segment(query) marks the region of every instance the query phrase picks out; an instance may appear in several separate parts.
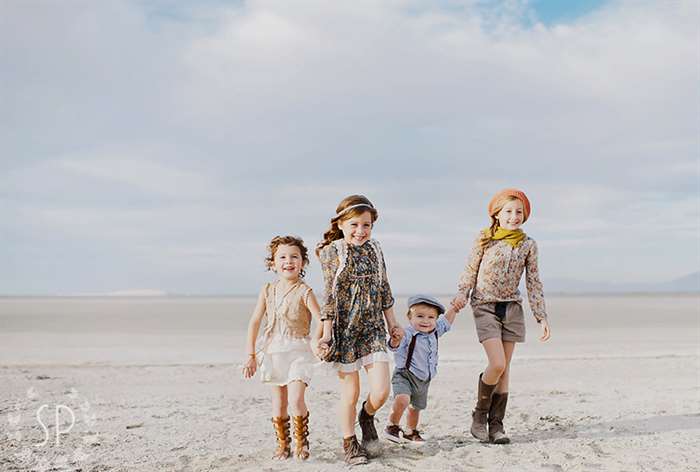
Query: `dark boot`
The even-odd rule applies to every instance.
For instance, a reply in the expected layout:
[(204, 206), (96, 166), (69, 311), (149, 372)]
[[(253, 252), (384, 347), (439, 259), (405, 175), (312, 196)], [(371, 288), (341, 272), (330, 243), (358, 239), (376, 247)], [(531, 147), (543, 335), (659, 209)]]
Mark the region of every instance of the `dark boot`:
[(506, 444), (510, 443), (510, 440), (505, 433), (503, 421), (505, 415), (508, 398), (508, 392), (504, 393), (494, 393), (492, 396), (492, 400), (488, 416), (488, 430), (490, 442), (497, 444)]
[(278, 446), (273, 456), (273, 459), (286, 459), (290, 457), (290, 445), (291, 441), (290, 434), (290, 418), (273, 417), (272, 420), (273, 425), (277, 438)]
[(365, 450), (359, 443), (355, 435), (343, 439), (343, 446), (346, 464), (350, 466), (365, 464), (368, 462), (367, 452)]
[(362, 446), (366, 448), (373, 445), (378, 439), (378, 434), (375, 427), (374, 420), (374, 415), (370, 415), (366, 412), (365, 407), (366, 401), (364, 401), (358, 415), (358, 420), (362, 433)]
[(483, 442), (489, 442), (489, 437), (487, 429), (488, 415), (491, 405), (493, 392), (497, 384), (491, 385), (485, 384), (482, 380), (483, 373), (479, 375), (478, 390), (476, 406), (472, 413), (472, 417), (471, 434), (476, 438)]
[(309, 421), (309, 412), (304, 416), (293, 416), (295, 446), (295, 456), (299, 459), (306, 460), (310, 457), (308, 437), (309, 433), (308, 425)]

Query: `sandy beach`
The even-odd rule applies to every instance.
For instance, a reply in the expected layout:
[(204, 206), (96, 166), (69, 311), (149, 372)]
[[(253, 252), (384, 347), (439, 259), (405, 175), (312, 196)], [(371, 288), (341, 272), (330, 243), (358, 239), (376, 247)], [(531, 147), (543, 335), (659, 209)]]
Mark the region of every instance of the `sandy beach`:
[[(100, 471), (237, 471), (282, 470), (327, 471), (343, 467), (339, 429), (336, 418), (337, 382), (333, 376), (317, 376), (308, 392), (312, 458), (304, 464), (293, 460), (276, 463), (269, 459), (274, 447), (268, 390), (256, 378), (245, 382), (240, 375), (244, 329), (253, 301), (249, 299), (8, 299), (0, 299), (0, 413), (3, 429), (0, 441), (0, 469), (9, 471), (42, 470)], [(475, 337), (469, 308), (459, 315), (453, 331), (441, 340), (440, 373), (431, 386), (428, 408), (421, 419), (428, 443), (421, 448), (382, 442), (382, 455), (360, 470), (611, 471), (698, 471), (696, 453), (700, 446), (700, 297), (684, 296), (550, 297), (548, 303), (554, 336), (550, 343), (538, 343), (535, 322), (528, 319), (528, 342), (518, 348), (513, 364), (509, 409), (505, 424), (513, 443), (506, 446), (480, 444), (467, 433), (477, 374), (483, 367), (483, 356)], [(59, 413), (58, 430), (67, 431), (71, 423), (69, 408), (76, 418), (71, 429), (56, 440), (55, 405), (66, 405)], [(377, 414), (378, 429), (386, 425), (387, 406)], [(405, 301), (399, 300), (398, 311), (401, 320)], [(35, 413), (47, 404), (38, 422)]]

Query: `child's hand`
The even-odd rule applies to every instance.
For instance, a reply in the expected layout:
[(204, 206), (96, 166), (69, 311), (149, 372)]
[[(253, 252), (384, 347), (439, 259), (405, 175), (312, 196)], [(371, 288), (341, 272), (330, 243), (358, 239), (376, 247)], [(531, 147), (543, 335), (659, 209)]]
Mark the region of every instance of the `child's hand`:
[(316, 354), (319, 359), (323, 360), (329, 354), (330, 350), (330, 345), (332, 340), (330, 336), (328, 337), (322, 337), (318, 340), (317, 347), (317, 352)]
[(257, 368), (257, 361), (255, 355), (248, 355), (248, 359), (243, 368), (243, 375), (245, 379), (250, 378), (254, 376), (256, 372)]
[(550, 339), (551, 335), (551, 333), (549, 325), (547, 320), (543, 318), (543, 320), (539, 321), (542, 327), (542, 336), (538, 339), (542, 342), (545, 342)]
[(397, 325), (393, 327), (392, 327), (390, 331), (390, 338), (391, 336), (390, 342), (393, 346), (394, 345), (398, 346), (405, 335), (405, 333), (402, 327), (401, 327)]
[(389, 343), (390, 347), (395, 348), (396, 348), (400, 345), (403, 335), (402, 333), (401, 333), (397, 330), (398, 326), (396, 326), (390, 330), (390, 338)]
[(459, 311), (465, 307), (467, 303), (467, 300), (465, 294), (461, 292), (459, 292), (453, 299), (450, 303), (452, 307), (454, 307), (456, 311)]

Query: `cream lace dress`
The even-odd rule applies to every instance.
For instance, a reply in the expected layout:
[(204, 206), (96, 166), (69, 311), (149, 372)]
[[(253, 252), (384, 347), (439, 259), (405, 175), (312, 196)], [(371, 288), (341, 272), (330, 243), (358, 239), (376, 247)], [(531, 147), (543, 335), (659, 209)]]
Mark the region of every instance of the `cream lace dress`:
[(312, 289), (301, 281), (287, 288), (281, 287), (279, 280), (267, 285), (265, 290), (266, 306), (266, 323), (263, 339), (263, 354), (260, 368), (262, 382), (269, 385), (284, 386), (293, 381), (301, 381), (308, 385), (312, 376), (313, 364), (317, 361), (311, 350), (309, 333), (311, 321), (311, 315), (307, 307), (307, 301)]

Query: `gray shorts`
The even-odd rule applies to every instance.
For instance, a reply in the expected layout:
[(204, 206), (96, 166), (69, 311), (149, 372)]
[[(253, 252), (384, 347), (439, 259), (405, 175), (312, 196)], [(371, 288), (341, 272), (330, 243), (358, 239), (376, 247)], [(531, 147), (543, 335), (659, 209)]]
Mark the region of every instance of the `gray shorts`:
[(421, 380), (408, 370), (404, 368), (396, 368), (391, 379), (394, 397), (400, 394), (405, 394), (410, 396), (410, 405), (415, 410), (421, 410), (425, 409), (427, 405), (428, 389), (430, 384), (430, 380)]
[(486, 303), (472, 306), (472, 309), (479, 342), (482, 342), (488, 339), (495, 338), (511, 342), (525, 342), (525, 326), (523, 310), (521, 304), (517, 302), (512, 301), (510, 302)]

